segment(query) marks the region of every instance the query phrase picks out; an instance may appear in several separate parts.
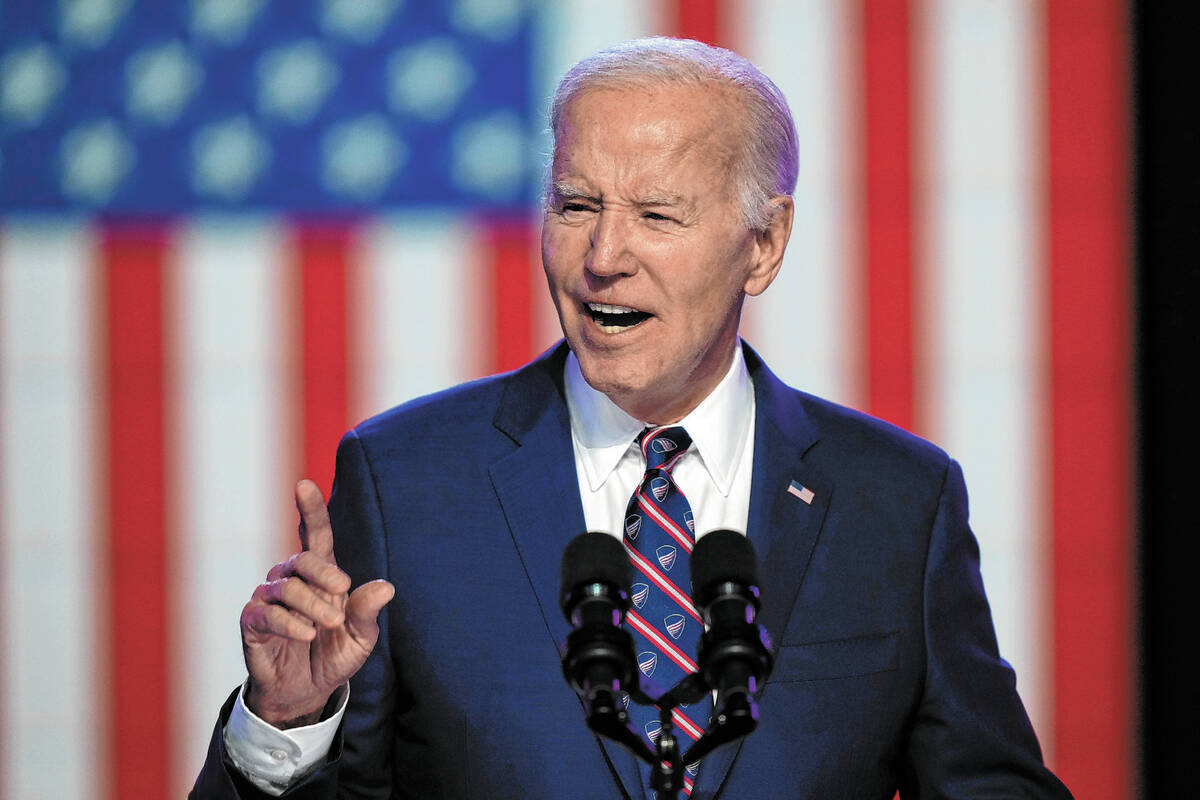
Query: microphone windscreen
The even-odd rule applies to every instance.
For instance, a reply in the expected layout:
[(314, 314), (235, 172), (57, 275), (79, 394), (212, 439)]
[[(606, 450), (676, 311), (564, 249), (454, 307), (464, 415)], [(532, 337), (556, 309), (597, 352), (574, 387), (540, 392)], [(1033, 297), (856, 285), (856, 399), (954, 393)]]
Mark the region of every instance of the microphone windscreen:
[(715, 530), (704, 535), (697, 541), (690, 558), (690, 563), (693, 597), (715, 582), (731, 581), (746, 586), (756, 586), (758, 582), (755, 552), (747, 537), (734, 531), (726, 530)]
[(632, 583), (632, 567), (622, 544), (614, 537), (606, 533), (590, 532), (578, 535), (568, 543), (562, 558), (561, 567), (560, 601), (565, 603), (569, 593), (581, 584), (604, 583), (613, 585), (628, 593)]

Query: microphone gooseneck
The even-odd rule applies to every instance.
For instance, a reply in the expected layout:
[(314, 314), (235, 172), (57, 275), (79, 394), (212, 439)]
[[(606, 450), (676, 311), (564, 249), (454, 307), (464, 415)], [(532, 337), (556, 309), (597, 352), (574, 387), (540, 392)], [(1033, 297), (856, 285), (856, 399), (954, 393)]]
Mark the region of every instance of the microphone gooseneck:
[(636, 687), (634, 646), (632, 636), (621, 625), (630, 604), (632, 569), (623, 547), (614, 537), (601, 533), (583, 533), (569, 543), (562, 558), (559, 603), (564, 615), (574, 628), (567, 638), (567, 651), (562, 661), (564, 677), (584, 702), (588, 715), (588, 724), (593, 730), (630, 746), (630, 737), (636, 738), (628, 729), (628, 716), (621, 694), (627, 691), (642, 696)]
[[(698, 671), (688, 674), (673, 687), (652, 697), (642, 687), (634, 653), (633, 636), (621, 625), (631, 604), (632, 567), (622, 544), (615, 537), (601, 533), (584, 533), (574, 538), (563, 551), (559, 606), (572, 627), (562, 661), (563, 675), (584, 703), (589, 729), (622, 745), (652, 767), (651, 786), (662, 798), (675, 798), (684, 786), (684, 765), (694, 763), (715, 749), (750, 734), (757, 726), (758, 712), (755, 695), (773, 665), (766, 634), (756, 622), (759, 606), (759, 590), (754, 550), (745, 535), (723, 529), (700, 537), (690, 556), (692, 598), (707, 627), (700, 639), (697, 657)], [(682, 754), (673, 732), (673, 709), (699, 700), (713, 690), (718, 693), (714, 713), (702, 735)], [(653, 750), (631, 726), (627, 703), (658, 706), (661, 728)]]
[(765, 631), (756, 622), (760, 595), (754, 550), (747, 537), (729, 530), (717, 530), (704, 535), (697, 543), (691, 557), (693, 600), (708, 627), (700, 642), (698, 656), (699, 670), (706, 684), (717, 691), (717, 706), (714, 712), (714, 724), (753, 727), (757, 719), (757, 704), (754, 697), (760, 684), (769, 674), (773, 663)]

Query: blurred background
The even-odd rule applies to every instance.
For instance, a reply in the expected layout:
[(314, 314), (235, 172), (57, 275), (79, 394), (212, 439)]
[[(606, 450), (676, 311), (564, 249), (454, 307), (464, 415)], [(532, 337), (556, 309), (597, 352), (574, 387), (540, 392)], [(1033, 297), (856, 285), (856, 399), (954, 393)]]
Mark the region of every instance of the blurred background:
[(291, 485), (307, 474), (328, 491), (337, 438), (362, 418), (425, 392), (522, 364), (559, 337), (539, 266), (537, 204), (546, 152), (545, 103), (559, 75), (581, 55), (647, 33), (688, 36), (739, 50), (781, 85), (796, 115), (801, 157), (795, 230), (780, 279), (748, 307), (742, 333), (788, 383), (888, 419), (937, 442), (964, 464), (997, 632), (1049, 761), (1079, 798), (1171, 797), (1197, 697), (1172, 665), (1183, 574), (1169, 537), (1183, 517), (1171, 509), (1185, 474), (1167, 466), (1180, 401), (1156, 392), (1183, 362), (1181, 288), (1167, 272), (1196, 216), (1169, 202), (1174, 154), (1189, 146), (1169, 120), (1182, 91), (1171, 87), (1180, 19), (1113, 0), (609, 0), (605, 3), (522, 0), (0, 0), (0, 719), (0, 798), (162, 798), (183, 796), (201, 764), (219, 703), (244, 677), (236, 624), (241, 607), (271, 564), (296, 547)]

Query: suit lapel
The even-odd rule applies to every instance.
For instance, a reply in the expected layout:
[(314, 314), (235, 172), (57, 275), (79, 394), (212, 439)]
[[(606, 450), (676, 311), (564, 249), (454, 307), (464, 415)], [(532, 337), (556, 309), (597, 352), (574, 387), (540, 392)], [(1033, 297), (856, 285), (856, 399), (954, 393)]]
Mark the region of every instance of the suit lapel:
[[(565, 344), (515, 378), (504, 393), (495, 420), (496, 427), (515, 441), (516, 449), (493, 464), (490, 469), (492, 483), (545, 622), (550, 639), (562, 657), (570, 627), (558, 607), (561, 555), (570, 539), (586, 530), (574, 461), (568, 414), (561, 385), (566, 349)], [(620, 746), (596, 737), (604, 756), (618, 774), (627, 795), (641, 798), (638, 761)]]
[[(763, 603), (759, 620), (772, 638), (772, 653), (776, 650), (786, 627), (827, 510), (833, 487), (825, 477), (802, 461), (802, 455), (816, 441), (804, 423), (803, 412), (793, 392), (786, 390), (791, 396), (781, 399), (793, 407), (791, 417), (775, 412), (759, 417), (755, 443), (755, 470), (753, 475), (748, 535), (758, 556), (760, 585)], [(768, 372), (769, 381), (779, 382)]]
[(574, 459), (565, 404), (545, 404), (546, 408), (532, 420), (533, 424), (522, 433), (516, 449), (493, 464), (490, 470), (491, 479), (514, 541), (545, 620), (548, 632), (560, 650), (570, 629), (558, 606), (559, 572), (562, 552), (571, 538), (586, 530), (575, 470), (561, 465), (573, 465)]
[[(755, 391), (756, 409), (753, 474), (747, 535), (754, 547), (758, 561), (762, 606), (758, 620), (770, 635), (772, 654), (776, 652), (825, 517), (833, 486), (801, 459), (818, 438), (795, 392), (777, 379), (749, 346), (743, 343), (744, 353)], [(706, 757), (697, 779), (697, 797), (716, 797), (743, 745), (744, 740), (720, 749)], [(788, 491), (794, 480), (799, 495)]]

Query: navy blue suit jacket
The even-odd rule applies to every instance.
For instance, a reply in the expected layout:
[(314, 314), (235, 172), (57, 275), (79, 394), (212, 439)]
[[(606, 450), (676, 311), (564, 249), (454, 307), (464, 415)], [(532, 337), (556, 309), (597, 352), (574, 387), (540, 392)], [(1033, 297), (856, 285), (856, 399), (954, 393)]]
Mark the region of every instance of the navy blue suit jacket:
[[(386, 576), (398, 593), (382, 614), (380, 643), (352, 683), (349, 710), (330, 760), (289, 797), (584, 798), (646, 797), (632, 756), (587, 731), (580, 703), (560, 674), (560, 656), (569, 627), (557, 607), (558, 569), (565, 543), (585, 529), (562, 385), (564, 344), (526, 367), (407, 404), (361, 424), (341, 442), (331, 506), (338, 562), (357, 583)], [(749, 738), (706, 757), (696, 782), (694, 798), (891, 798), (897, 789), (907, 798), (1070, 797), (1045, 768), (1008, 665), (1000, 658), (978, 568), (978, 549), (967, 523), (966, 495), (959, 467), (937, 448), (886, 424), (788, 388), (746, 347), (758, 407), (748, 534), (761, 561), (762, 621), (773, 641), (775, 668), (760, 697), (761, 725)], [(194, 797), (254, 796), (224, 762), (219, 725)], [(811, 504), (786, 491), (793, 480), (814, 492)]]

